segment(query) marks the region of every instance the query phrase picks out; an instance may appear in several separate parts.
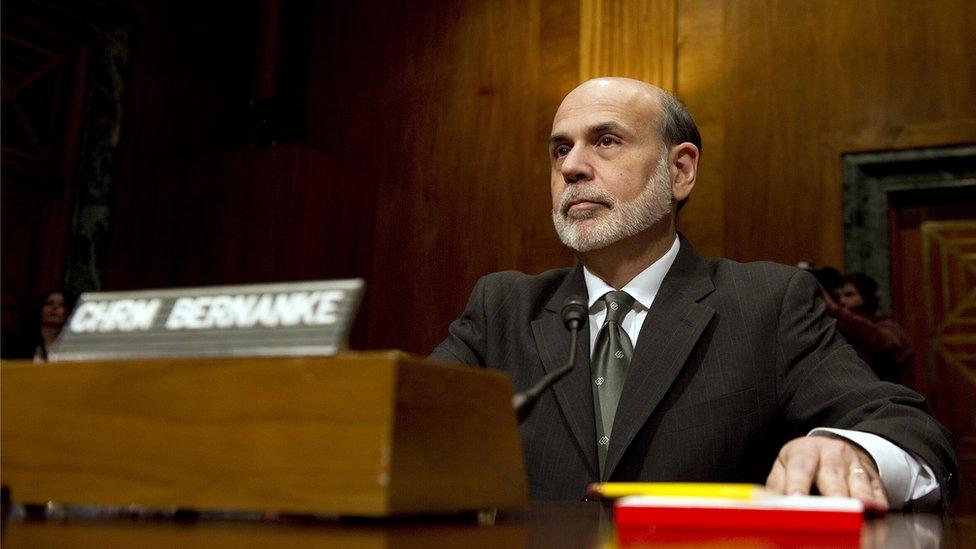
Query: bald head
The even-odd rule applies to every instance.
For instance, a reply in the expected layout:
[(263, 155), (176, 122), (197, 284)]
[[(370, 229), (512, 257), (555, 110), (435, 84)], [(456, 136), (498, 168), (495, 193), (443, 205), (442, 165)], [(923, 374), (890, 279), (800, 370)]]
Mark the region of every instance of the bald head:
[(555, 118), (557, 120), (576, 111), (581, 108), (586, 108), (611, 102), (623, 104), (637, 112), (652, 116), (660, 107), (663, 90), (655, 86), (642, 81), (627, 78), (611, 77), (604, 77), (586, 81), (575, 88), (565, 97), (556, 113)]
[(553, 128), (563, 118), (584, 109), (611, 104), (628, 110), (656, 130), (665, 147), (669, 148), (681, 143), (688, 142), (694, 144), (701, 152), (702, 146), (700, 133), (692, 117), (683, 104), (671, 94), (659, 87), (639, 80), (619, 77), (601, 77), (584, 82), (571, 91), (564, 99), (554, 117)]

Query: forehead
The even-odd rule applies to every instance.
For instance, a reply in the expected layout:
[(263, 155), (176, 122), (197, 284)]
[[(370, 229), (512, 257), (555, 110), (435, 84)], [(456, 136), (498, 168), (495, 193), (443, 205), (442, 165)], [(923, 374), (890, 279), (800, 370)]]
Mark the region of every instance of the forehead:
[(659, 100), (657, 96), (647, 91), (624, 87), (604, 86), (595, 85), (577, 88), (566, 97), (555, 114), (552, 129), (553, 134), (571, 134), (609, 123), (615, 123), (638, 134), (656, 126), (659, 110)]

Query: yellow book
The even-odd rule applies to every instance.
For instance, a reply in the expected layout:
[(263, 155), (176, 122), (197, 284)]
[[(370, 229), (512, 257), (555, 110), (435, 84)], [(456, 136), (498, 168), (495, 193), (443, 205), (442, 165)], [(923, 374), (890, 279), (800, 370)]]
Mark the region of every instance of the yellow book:
[(588, 494), (592, 497), (604, 499), (616, 499), (621, 497), (638, 495), (643, 496), (714, 498), (746, 500), (753, 499), (767, 495), (765, 488), (760, 484), (700, 483), (651, 482), (607, 482), (590, 484), (588, 488)]

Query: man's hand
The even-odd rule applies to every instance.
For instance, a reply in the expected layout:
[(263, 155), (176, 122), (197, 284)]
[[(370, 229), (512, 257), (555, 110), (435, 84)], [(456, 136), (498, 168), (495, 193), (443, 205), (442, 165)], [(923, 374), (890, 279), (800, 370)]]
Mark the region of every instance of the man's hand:
[(807, 495), (814, 483), (822, 496), (848, 496), (860, 499), (868, 510), (883, 512), (888, 510), (886, 494), (873, 459), (856, 445), (844, 440), (821, 436), (811, 436), (793, 439), (782, 447), (765, 484), (768, 490), (778, 493)]

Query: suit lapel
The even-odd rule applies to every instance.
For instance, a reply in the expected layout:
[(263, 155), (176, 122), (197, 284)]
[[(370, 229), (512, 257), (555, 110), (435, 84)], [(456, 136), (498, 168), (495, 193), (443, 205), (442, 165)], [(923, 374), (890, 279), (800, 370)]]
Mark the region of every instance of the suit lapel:
[(611, 474), (635, 436), (661, 401), (674, 382), (702, 333), (714, 314), (714, 310), (698, 302), (715, 289), (703, 263), (692, 246), (682, 238), (679, 253), (665, 278), (643, 323), (616, 413), (607, 460), (607, 478)]
[[(579, 331), (574, 368), (563, 378), (551, 387), (561, 411), (584, 456), (594, 478), (598, 477), (598, 462), (595, 441), (595, 429), (592, 394), (589, 382), (589, 327), (585, 322)], [(540, 358), (547, 373), (564, 366), (569, 357), (570, 333), (562, 322), (560, 314), (563, 303), (568, 296), (577, 295), (585, 299), (587, 294), (581, 266), (577, 266), (567, 277), (550, 299), (541, 315), (531, 323)]]

